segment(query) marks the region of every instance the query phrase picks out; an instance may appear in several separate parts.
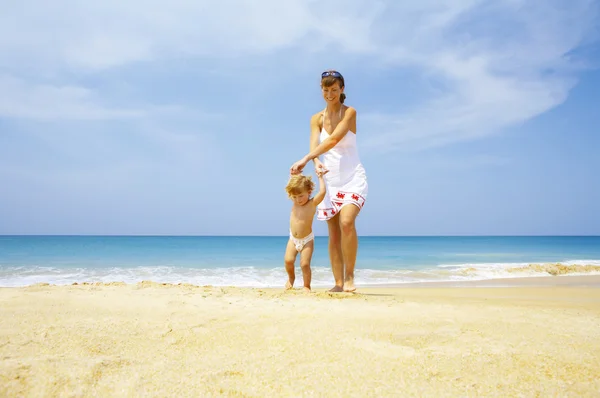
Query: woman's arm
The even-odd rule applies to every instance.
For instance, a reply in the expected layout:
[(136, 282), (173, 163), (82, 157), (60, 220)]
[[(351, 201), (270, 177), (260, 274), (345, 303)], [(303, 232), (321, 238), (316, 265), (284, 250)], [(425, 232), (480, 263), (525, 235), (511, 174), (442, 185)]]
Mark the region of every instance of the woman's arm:
[[(356, 111), (353, 107), (348, 107), (342, 120), (338, 124), (335, 129), (327, 139), (313, 148), (313, 138), (311, 135), (311, 150), (303, 159), (307, 163), (312, 160), (325, 153), (337, 145), (338, 142), (342, 140), (349, 130), (352, 122), (356, 116)], [(318, 143), (318, 135), (317, 139), (316, 143)], [(318, 118), (317, 120), (317, 127), (318, 125)]]
[[(349, 131), (351, 124), (356, 119), (356, 112), (354, 108), (348, 107), (345, 112), (344, 116), (330, 136), (318, 145), (318, 138), (317, 131), (320, 135), (320, 131), (318, 128), (318, 114), (313, 116), (311, 120), (311, 151), (301, 159), (292, 165), (290, 169), (290, 174), (296, 174), (301, 173), (303, 169), (310, 160), (317, 159), (321, 155), (325, 153), (337, 145)], [(315, 166), (319, 165), (321, 161), (315, 160)], [(317, 146), (313, 148), (313, 143)], [(315, 124), (317, 128), (315, 130)]]

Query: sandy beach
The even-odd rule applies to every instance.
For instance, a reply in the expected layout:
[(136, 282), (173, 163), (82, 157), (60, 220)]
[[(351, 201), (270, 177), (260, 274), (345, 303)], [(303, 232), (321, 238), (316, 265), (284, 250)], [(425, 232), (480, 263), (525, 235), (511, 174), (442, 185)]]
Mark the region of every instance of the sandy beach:
[(403, 396), (600, 397), (600, 283), (600, 276), (571, 277), (523, 278), (482, 288), (480, 284), (361, 288), (358, 293), (331, 294), (320, 288), (307, 296), (298, 290), (204, 287), (188, 285), (165, 285), (149, 281), (129, 286), (121, 283), (59, 286), (47, 285), (0, 289), (0, 397), (172, 396), (177, 397), (232, 396), (236, 397), (295, 396)]

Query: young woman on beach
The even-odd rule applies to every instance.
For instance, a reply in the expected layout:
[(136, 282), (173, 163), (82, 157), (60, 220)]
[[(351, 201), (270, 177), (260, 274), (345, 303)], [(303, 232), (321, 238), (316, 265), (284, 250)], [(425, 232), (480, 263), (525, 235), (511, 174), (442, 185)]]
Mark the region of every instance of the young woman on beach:
[[(321, 89), (327, 108), (311, 116), (310, 152), (290, 167), (291, 174), (300, 174), (308, 162), (313, 160), (317, 172), (329, 171), (324, 177), (327, 191), (325, 198), (319, 205), (317, 211), (317, 219), (327, 221), (329, 236), (329, 253), (335, 284), (331, 292), (355, 291), (354, 272), (358, 246), (358, 239), (355, 221), (366, 200), (368, 189), (366, 173), (358, 155), (356, 135), (356, 123), (357, 113), (355, 109), (343, 104), (346, 97), (344, 92), (345, 84), (343, 76), (335, 70), (328, 70), (321, 74)], [(322, 155), (322, 160), (318, 159)]]

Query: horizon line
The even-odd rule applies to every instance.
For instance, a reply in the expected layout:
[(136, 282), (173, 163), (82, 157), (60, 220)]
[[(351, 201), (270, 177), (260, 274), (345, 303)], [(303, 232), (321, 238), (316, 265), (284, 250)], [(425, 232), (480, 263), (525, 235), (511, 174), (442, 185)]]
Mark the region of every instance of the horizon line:
[[(280, 235), (233, 235), (219, 234), (215, 235), (175, 234), (10, 234), (0, 233), (0, 237), (90, 237), (239, 237), (288, 237), (288, 234)], [(590, 234), (450, 234), (446, 235), (424, 234), (408, 235), (410, 234), (388, 235), (375, 235), (358, 235), (359, 238), (403, 237), (493, 237), (600, 237), (600, 235)], [(320, 235), (315, 234), (315, 237), (328, 237), (328, 234)]]

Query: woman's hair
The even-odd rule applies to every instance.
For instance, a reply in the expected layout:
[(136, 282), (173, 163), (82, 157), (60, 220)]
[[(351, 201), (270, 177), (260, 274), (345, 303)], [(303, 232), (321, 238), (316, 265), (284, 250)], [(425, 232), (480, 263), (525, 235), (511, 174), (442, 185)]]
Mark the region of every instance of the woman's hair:
[[(339, 83), (340, 87), (343, 88), (345, 87), (345, 83), (343, 77), (338, 71), (336, 76), (332, 75), (322, 77), (321, 84), (322, 87), (329, 87), (336, 83), (336, 82)], [(346, 98), (346, 94), (341, 92), (340, 97), (340, 102), (343, 104)], [(329, 70), (331, 71), (326, 71), (329, 72), (335, 72), (337, 71)]]
[(289, 196), (301, 194), (305, 192), (313, 192), (315, 185), (310, 176), (306, 176), (301, 174), (296, 175), (292, 175), (289, 180), (285, 189)]

